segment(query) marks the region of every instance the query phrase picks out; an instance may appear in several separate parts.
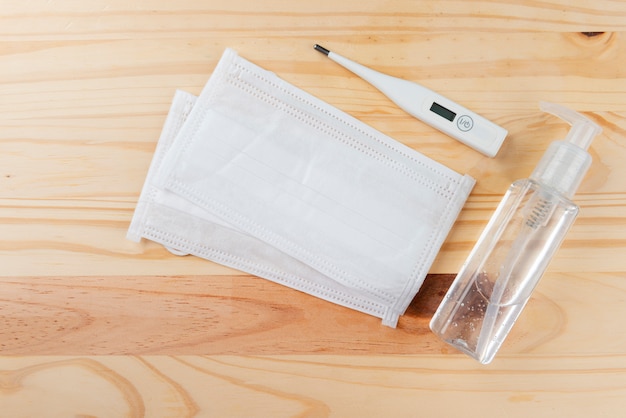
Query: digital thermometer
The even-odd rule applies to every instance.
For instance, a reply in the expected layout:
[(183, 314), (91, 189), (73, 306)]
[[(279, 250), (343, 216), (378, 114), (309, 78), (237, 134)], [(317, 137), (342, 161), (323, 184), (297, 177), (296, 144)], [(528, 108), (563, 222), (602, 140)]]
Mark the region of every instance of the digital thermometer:
[(406, 112), (433, 127), (469, 146), (489, 157), (494, 157), (497, 153), (507, 134), (507, 130), (451, 100), (431, 90), (416, 83), (387, 75), (376, 71), (357, 63), (316, 44), (314, 48), (328, 57), (373, 85)]

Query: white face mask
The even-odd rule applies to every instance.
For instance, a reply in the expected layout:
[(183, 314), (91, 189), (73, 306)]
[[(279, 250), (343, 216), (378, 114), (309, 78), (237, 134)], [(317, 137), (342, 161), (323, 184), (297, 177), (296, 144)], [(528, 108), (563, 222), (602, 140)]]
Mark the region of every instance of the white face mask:
[(383, 324), (394, 326), (417, 292), (437, 253), (474, 184), (472, 177), (463, 176), (399, 143), (240, 57), (232, 50), (227, 50), (193, 108), (192, 98), (181, 93), (177, 95), (163, 133), (128, 235), (137, 240), (142, 236), (174, 248), (264, 277), (342, 305), (383, 318)]

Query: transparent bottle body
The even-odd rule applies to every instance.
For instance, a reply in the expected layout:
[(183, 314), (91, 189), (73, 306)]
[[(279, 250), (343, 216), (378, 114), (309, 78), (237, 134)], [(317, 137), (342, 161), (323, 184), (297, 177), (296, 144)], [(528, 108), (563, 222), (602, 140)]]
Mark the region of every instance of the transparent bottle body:
[(533, 180), (525, 179), (513, 183), (505, 195), (450, 288), (432, 319), (430, 325), (432, 331), (446, 342), (484, 364), (491, 362), (529, 299), (532, 292), (577, 215), (578, 207), (568, 199), (542, 186)]

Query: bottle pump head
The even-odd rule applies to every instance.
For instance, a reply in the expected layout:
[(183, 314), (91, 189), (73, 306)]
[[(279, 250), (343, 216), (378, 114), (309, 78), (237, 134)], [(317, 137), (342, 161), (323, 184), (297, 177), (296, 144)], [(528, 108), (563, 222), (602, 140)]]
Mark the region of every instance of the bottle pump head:
[(586, 117), (566, 107), (553, 103), (541, 101), (540, 104), (540, 109), (546, 112), (558, 117), (567, 122), (572, 126), (565, 140), (565, 141), (577, 146), (586, 151), (596, 136), (601, 133), (602, 129), (595, 123)]
[(593, 140), (602, 130), (597, 124), (586, 117), (570, 109), (554, 103), (540, 102), (540, 109), (552, 114), (566, 121), (572, 126), (564, 141), (554, 141), (548, 149), (531, 175), (531, 179), (550, 187), (568, 198), (572, 198), (591, 163), (591, 156), (586, 152)]

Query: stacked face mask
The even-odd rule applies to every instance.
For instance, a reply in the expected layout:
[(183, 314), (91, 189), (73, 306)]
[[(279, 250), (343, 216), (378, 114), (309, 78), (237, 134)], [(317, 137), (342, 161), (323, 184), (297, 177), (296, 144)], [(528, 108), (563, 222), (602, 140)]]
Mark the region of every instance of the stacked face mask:
[(461, 175), (403, 145), (244, 59), (228, 48), (198, 99), (184, 92), (177, 92), (162, 133), (128, 233), (128, 239), (139, 241), (142, 237), (160, 243), (176, 254), (190, 254), (253, 274), (347, 307), (382, 318), (384, 324), (394, 327), (419, 289), (434, 259), (474, 184), (472, 177)]

